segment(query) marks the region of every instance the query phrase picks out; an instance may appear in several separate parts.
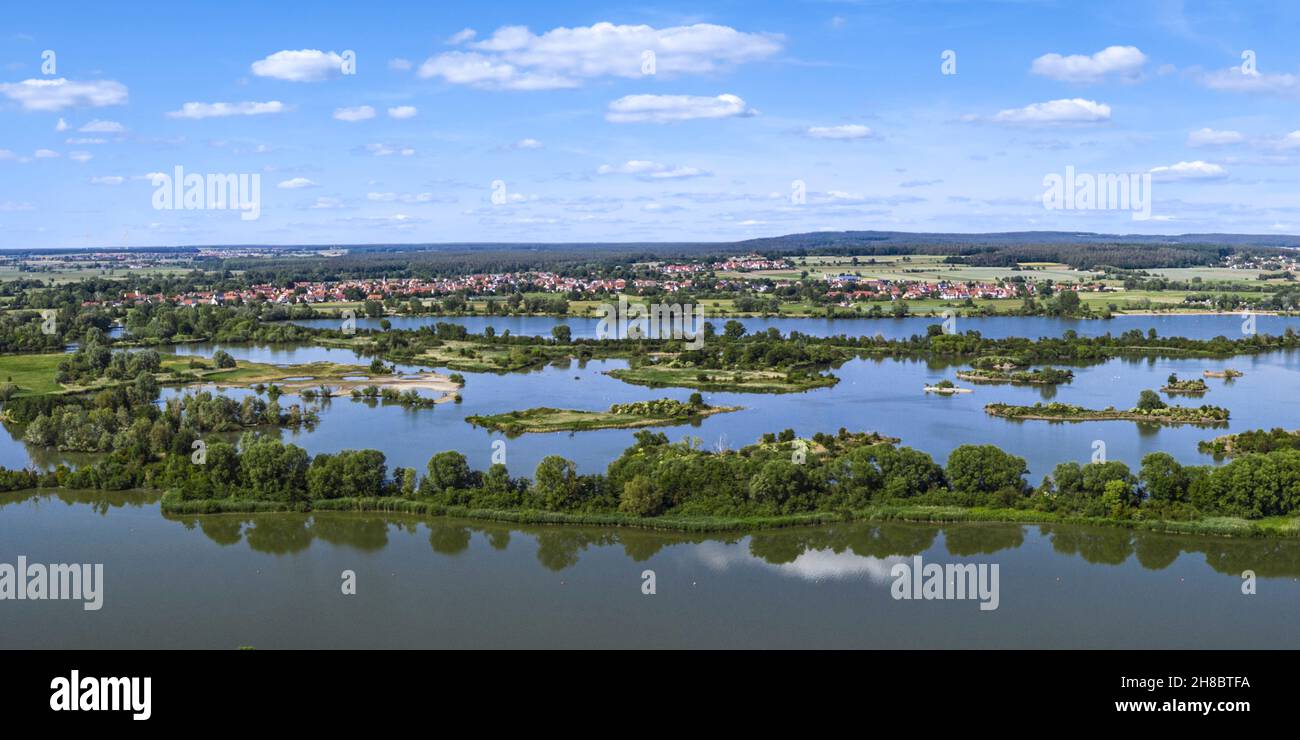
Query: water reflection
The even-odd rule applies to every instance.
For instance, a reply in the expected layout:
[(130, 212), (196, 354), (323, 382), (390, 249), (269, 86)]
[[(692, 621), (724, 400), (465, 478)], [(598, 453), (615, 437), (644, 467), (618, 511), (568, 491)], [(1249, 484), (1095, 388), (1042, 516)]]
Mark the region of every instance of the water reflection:
[[(310, 514), (194, 515), (166, 517), (226, 548), (244, 541), (252, 551), (276, 556), (304, 552), (316, 541), (364, 552), (377, 552), (389, 546), (391, 535), (426, 536), (430, 549), (439, 556), (458, 557), (471, 549), (477, 536), (494, 551), (505, 551), (518, 540), (535, 545), (538, 564), (555, 573), (574, 568), (588, 551), (618, 547), (631, 562), (644, 562), (670, 548), (686, 547), (693, 560), (716, 572), (757, 565), (782, 575), (813, 582), (862, 578), (885, 583), (891, 566), (902, 559), (927, 553), (967, 559), (1020, 550), (1032, 541), (1046, 540), (1053, 552), (1095, 565), (1117, 566), (1133, 560), (1146, 570), (1166, 570), (1182, 555), (1201, 555), (1215, 572), (1236, 575), (1249, 568), (1262, 577), (1300, 577), (1300, 540), (1276, 538), (1234, 539), (1177, 535), (1119, 528), (1056, 524), (1026, 525), (991, 523), (926, 524), (862, 522), (832, 525), (816, 529), (781, 529), (748, 534), (694, 534), (562, 526), (533, 526), (450, 519), (423, 519), (409, 515), (331, 512)], [(100, 503), (81, 493), (74, 501), (106, 508), (124, 503)]]

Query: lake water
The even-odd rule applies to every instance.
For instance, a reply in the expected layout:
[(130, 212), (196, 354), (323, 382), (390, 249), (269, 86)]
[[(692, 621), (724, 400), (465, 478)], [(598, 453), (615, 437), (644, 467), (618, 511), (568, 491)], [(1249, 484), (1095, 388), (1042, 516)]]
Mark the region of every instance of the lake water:
[[(1196, 339), (1211, 339), (1217, 336), (1242, 337), (1243, 316), (1234, 314), (1216, 315), (1167, 315), (1119, 315), (1109, 320), (1038, 317), (986, 317), (956, 318), (956, 332), (977, 331), (989, 338), (1024, 337), (1059, 337), (1071, 329), (1081, 336), (1117, 335), (1135, 329), (1145, 332), (1154, 328), (1160, 336), (1180, 336)], [(942, 317), (916, 317), (895, 319), (737, 318), (751, 334), (775, 328), (785, 335), (794, 330), (811, 336), (883, 336), (887, 339), (905, 339), (914, 335), (925, 335), (928, 326), (943, 322)], [(574, 338), (596, 339), (599, 318), (462, 316), (450, 317), (425, 316), (407, 317), (387, 317), (392, 328), (411, 330), (441, 322), (465, 326), (472, 333), (481, 333), (490, 325), (500, 334), (507, 330), (513, 335), (550, 336), (552, 328), (561, 324), (569, 326)], [(1254, 319), (1257, 332), (1281, 335), (1288, 327), (1300, 331), (1300, 317), (1256, 315)], [(341, 320), (330, 318), (292, 321), (306, 327), (340, 329)], [(381, 330), (380, 319), (357, 317), (355, 328)], [(720, 330), (728, 319), (705, 317)]]
[[(880, 432), (929, 453), (942, 463), (953, 448), (963, 444), (995, 444), (1027, 459), (1035, 484), (1060, 461), (1090, 461), (1097, 443), (1105, 444), (1107, 459), (1122, 460), (1136, 470), (1143, 455), (1164, 450), (1185, 463), (1204, 464), (1214, 461), (1197, 451), (1197, 442), (1223, 434), (1258, 428), (1297, 427), (1300, 404), (1300, 357), (1286, 351), (1224, 360), (1180, 359), (1114, 359), (1099, 365), (1076, 367), (1073, 383), (1056, 387), (980, 385), (957, 381), (975, 392), (946, 397), (923, 393), (923, 386), (954, 376), (964, 365), (893, 359), (854, 359), (833, 371), (842, 380), (836, 386), (795, 394), (704, 393), (709, 404), (744, 407), (742, 411), (711, 416), (692, 426), (663, 427), (671, 440), (695, 435), (707, 446), (739, 447), (755, 442), (762, 434), (790, 428), (803, 437), (840, 429)], [(464, 373), (463, 402), (416, 410), (337, 398), (321, 411), (321, 422), (314, 430), (282, 431), (282, 437), (314, 453), (373, 447), (386, 453), (390, 466), (423, 468), (432, 454), (449, 448), (464, 452), (476, 468), (487, 469), (495, 442), (505, 440), (508, 467), (514, 475), (529, 475), (542, 458), (555, 453), (574, 460), (583, 472), (599, 472), (633, 442), (633, 430), (603, 430), (575, 433), (529, 434), (514, 439), (470, 425), (464, 418), (538, 406), (605, 411), (613, 403), (668, 397), (686, 401), (692, 391), (684, 388), (649, 388), (622, 383), (604, 373), (627, 365), (623, 360), (573, 361), (520, 374)], [(1209, 403), (1230, 408), (1233, 417), (1228, 427), (1148, 426), (1125, 421), (1070, 423), (1007, 420), (988, 416), (982, 409), (990, 402), (1025, 404), (1053, 400), (1094, 408), (1134, 406), (1141, 389), (1158, 389), (1172, 372), (1184, 378), (1199, 378), (1203, 369), (1240, 368), (1246, 375), (1233, 381), (1209, 380), (1210, 392), (1201, 398), (1177, 397), (1171, 402), (1190, 405)], [(366, 363), (349, 350), (308, 347), (225, 346), (236, 358), (285, 364), (325, 360)], [(30, 448), (9, 434), (0, 434), (0, 464), (10, 467), (78, 462), (86, 457)], [(181, 345), (168, 351), (210, 355), (215, 345)], [(251, 391), (232, 389), (223, 392), (238, 398)], [(402, 373), (425, 368), (399, 366)]]
[[(864, 524), (715, 536), (576, 527), (529, 527), (375, 514), (161, 516), (155, 495), (135, 493), (0, 494), (0, 562), (103, 563), (104, 609), (86, 613), (78, 602), (3, 602), (0, 649), (39, 647), (646, 647), (1300, 647), (1294, 624), (1300, 609), (1300, 541), (1189, 537), (1072, 526)], [(1223, 361), (1120, 359), (1075, 369), (1074, 383), (1053, 388), (973, 384), (974, 394), (927, 397), (921, 387), (954, 375), (963, 365), (892, 359), (854, 360), (833, 371), (842, 381), (835, 387), (788, 395), (705, 393), (709, 404), (744, 406), (744, 410), (665, 430), (671, 439), (697, 435), (707, 445), (737, 447), (789, 426), (802, 436), (843, 427), (892, 435), (942, 461), (958, 444), (993, 443), (1028, 459), (1034, 484), (1061, 460), (1087, 461), (1101, 441), (1109, 457), (1137, 466), (1143, 454), (1162, 449), (1189, 463), (1212, 463), (1195, 449), (1197, 441), (1244, 429), (1300, 426), (1300, 357), (1282, 352)], [(625, 384), (603, 374), (626, 363), (613, 361), (569, 362), (515, 375), (467, 373), (462, 403), (415, 410), (337, 398), (323, 408), (318, 427), (280, 434), (314, 453), (354, 448), (380, 448), (391, 465), (423, 467), (433, 452), (455, 448), (486, 469), (495, 443), (504, 440), (511, 474), (528, 476), (542, 456), (559, 453), (595, 473), (633, 442), (630, 429), (525, 436), (513, 440), (472, 426), (464, 418), (540, 405), (599, 410), (617, 402), (665, 397), (687, 400), (691, 389), (654, 389)], [(1233, 421), (1226, 429), (1142, 426), (1129, 422), (1064, 423), (1016, 422), (986, 416), (985, 403), (1057, 400), (1092, 407), (1130, 407), (1141, 389), (1160, 387), (1171, 371), (1189, 379), (1230, 365), (1246, 373), (1231, 383), (1211, 379), (1207, 396), (1178, 402), (1230, 407)], [(999, 565), (999, 607), (983, 612), (975, 601), (899, 601), (890, 596), (891, 568), (918, 555), (926, 562)], [(1239, 318), (1183, 316), (1068, 322), (1046, 319), (967, 319), (958, 325), (990, 336), (1118, 332), (1155, 326), (1162, 335), (1207, 337), (1239, 331)], [(746, 325), (817, 333), (922, 334), (931, 319), (836, 322), (750, 319)], [(238, 358), (286, 365), (321, 360), (369, 363), (349, 350), (314, 347), (223, 346)], [(80, 464), (93, 457), (32, 448), (0, 432), (0, 464), (10, 467)], [(546, 334), (555, 319), (514, 319), (519, 333)], [(169, 351), (210, 356), (215, 345), (183, 345)], [(1258, 574), (1257, 594), (1243, 595), (1241, 572)], [(357, 595), (341, 594), (342, 572), (356, 573)], [(646, 570), (655, 572), (656, 595), (640, 591)], [(1258, 318), (1260, 331), (1281, 331), (1282, 319)], [(580, 335), (595, 328), (566, 321)]]
[[(0, 562), (103, 563), (103, 608), (89, 613), (75, 601), (5, 601), (0, 648), (502, 648), (849, 647), (1300, 648), (1294, 617), (1300, 610), (1300, 542), (1187, 537), (1074, 526), (857, 524), (730, 536), (700, 536), (572, 527), (525, 527), (397, 516), (347, 514), (163, 517), (150, 494), (63, 494), (0, 494)], [(908, 601), (891, 598), (892, 568), (919, 555), (926, 562), (998, 565), (998, 609), (981, 612), (977, 600)], [(1240, 572), (1251, 569), (1258, 575), (1255, 595), (1242, 594)], [(356, 595), (342, 595), (342, 573), (355, 572)], [(643, 572), (654, 571), (655, 595), (642, 594)]]

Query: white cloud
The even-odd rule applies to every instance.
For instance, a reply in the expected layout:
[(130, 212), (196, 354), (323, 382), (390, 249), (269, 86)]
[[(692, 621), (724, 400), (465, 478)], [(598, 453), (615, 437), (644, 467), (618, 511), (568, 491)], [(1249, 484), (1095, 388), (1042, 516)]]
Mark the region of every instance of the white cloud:
[(704, 24), (656, 29), (647, 25), (619, 25), (605, 22), (586, 27), (556, 28), (538, 35), (523, 26), (499, 27), (491, 37), (475, 42), (463, 32), (453, 37), (455, 43), (464, 44), (469, 51), (450, 51), (425, 60), (419, 71), (421, 78), (440, 78), (449, 83), (493, 89), (529, 90), (577, 87), (583, 80), (604, 77), (640, 78), (647, 75), (647, 60), (653, 55), (653, 74), (660, 76), (713, 73), (739, 64), (771, 57), (782, 49), (783, 39), (780, 35), (742, 32), (727, 26)]
[(606, 115), (608, 121), (618, 123), (644, 122), (663, 123), (697, 119), (712, 119), (754, 115), (756, 112), (748, 108), (744, 100), (732, 94), (725, 94), (714, 97), (683, 95), (665, 95), (640, 94), (625, 96), (610, 103)]
[(85, 133), (123, 133), (126, 129), (121, 123), (113, 121), (95, 119), (80, 127), (77, 131)]
[(1115, 75), (1131, 79), (1136, 77), (1148, 58), (1135, 46), (1110, 46), (1092, 55), (1074, 55), (1064, 56), (1054, 53), (1045, 54), (1035, 59), (1030, 67), (1033, 73), (1061, 81), (1081, 83), (1093, 83), (1102, 81), (1107, 75)]
[(439, 202), (451, 202), (448, 198), (440, 198), (431, 192), (411, 193), (379, 192), (370, 192), (366, 194), (368, 200), (374, 202), (398, 202), (406, 204), (423, 204)]
[(300, 189), (314, 187), (318, 185), (313, 181), (303, 177), (297, 177), (280, 182), (277, 186), (280, 189)]
[(92, 159), (94, 157), (91, 153), (83, 151), (74, 151), (69, 153), (68, 158), (79, 163), (84, 163)]
[(995, 123), (1026, 125), (1046, 125), (1092, 123), (1104, 122), (1110, 120), (1111, 110), (1109, 105), (1079, 98), (1063, 99), (1031, 104), (1022, 108), (1002, 110), (991, 119)]
[(854, 140), (872, 138), (875, 134), (868, 126), (853, 124), (851, 125), (825, 126), (810, 127), (805, 131), (806, 135), (812, 138), (838, 140)]
[(473, 40), (478, 35), (474, 29), (466, 28), (450, 36), (445, 43), (451, 45), (458, 45)]
[(0, 83), (0, 93), (19, 104), (27, 111), (57, 111), (72, 107), (101, 107), (124, 104), (128, 99), (127, 86), (115, 81), (105, 80), (82, 82), (58, 78), (54, 79), (30, 79), (17, 83)]
[(336, 109), (333, 114), (334, 119), (347, 122), (355, 122), (374, 118), (376, 113), (373, 107), (366, 105), (355, 107), (345, 107)]
[(656, 162), (645, 160), (631, 160), (619, 165), (602, 165), (597, 169), (598, 174), (606, 175), (611, 174), (626, 174), (648, 179), (678, 179), (707, 176), (711, 173), (695, 167), (671, 166)]
[(298, 82), (311, 82), (327, 80), (341, 75), (344, 59), (337, 53), (313, 49), (279, 51), (251, 64), (251, 70), (255, 76)]
[(308, 208), (315, 210), (335, 210), (343, 207), (343, 203), (340, 199), (335, 197), (321, 196)]
[(1204, 86), (1217, 91), (1288, 95), (1300, 94), (1300, 78), (1292, 74), (1267, 74), (1243, 72), (1239, 66), (1201, 75), (1200, 82)]
[(392, 118), (401, 120), (415, 117), (418, 113), (417, 107), (412, 106), (399, 106), (386, 109), (388, 116)]
[(515, 143), (513, 148), (524, 150), (535, 150), (544, 148), (542, 142), (534, 138), (525, 138)]
[(445, 53), (425, 61), (417, 73), (422, 78), (439, 77), (449, 83), (492, 89), (529, 90), (544, 90), (577, 87), (577, 82), (559, 75), (525, 72), (512, 65), (479, 53), (457, 51)]
[(125, 180), (125, 178), (121, 176), (98, 176), (90, 178), (91, 183), (98, 185), (107, 185), (114, 186), (122, 184)]
[(1196, 161), (1181, 161), (1172, 165), (1155, 167), (1150, 170), (1150, 174), (1162, 180), (1192, 180), (1219, 179), (1227, 176), (1227, 172), (1219, 165), (1198, 160)]
[(1289, 133), (1276, 142), (1275, 147), (1288, 150), (1300, 148), (1300, 129)]
[(69, 127), (69, 126), (64, 119), (60, 117), (57, 122), (55, 127), (55, 131), (59, 132), (66, 131)]
[(398, 148), (382, 143), (374, 143), (365, 145), (365, 151), (375, 156), (391, 156), (397, 154), (404, 156), (411, 156), (415, 154), (415, 150), (411, 148)]
[(61, 155), (57, 152), (52, 150), (42, 148), (35, 151), (33, 156), (38, 159), (58, 158)]
[(397, 71), (409, 71), (413, 66), (410, 60), (403, 58), (393, 58), (388, 61), (387, 65), (390, 70)]
[(186, 102), (179, 110), (167, 112), (165, 117), (172, 118), (198, 120), (203, 119), (236, 116), (247, 116), (280, 113), (285, 111), (289, 108), (279, 101), (270, 101), (266, 102), (246, 102), (234, 103), (218, 102), (214, 103)]
[(107, 143), (107, 140), (102, 138), (74, 137), (65, 140), (66, 144), (74, 146), (98, 145)]
[(1203, 128), (1198, 130), (1190, 132), (1187, 141), (1188, 146), (1196, 147), (1203, 146), (1217, 146), (1240, 143), (1246, 138), (1239, 132), (1230, 130), (1216, 130), (1208, 128)]

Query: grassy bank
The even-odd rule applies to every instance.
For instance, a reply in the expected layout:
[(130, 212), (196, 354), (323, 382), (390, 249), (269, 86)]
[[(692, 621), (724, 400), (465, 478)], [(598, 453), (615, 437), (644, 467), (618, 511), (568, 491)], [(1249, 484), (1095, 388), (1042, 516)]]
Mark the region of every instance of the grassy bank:
[(620, 405), (616, 405), (608, 411), (589, 411), (540, 407), (492, 415), (467, 417), (466, 421), (473, 425), (515, 436), (527, 433), (545, 433), (569, 431), (582, 431), (617, 428), (633, 428), (687, 424), (715, 414), (736, 411), (742, 407), (691, 407), (686, 404), (675, 404), (679, 409), (671, 413), (622, 413), (615, 410)]
[(1192, 535), (1239, 537), (1300, 537), (1300, 518), (1280, 517), (1252, 520), (1230, 517), (1207, 517), (1188, 521), (1119, 519), (1081, 516), (1031, 509), (914, 505), (883, 505), (852, 512), (830, 512), (764, 517), (639, 517), (621, 514), (582, 514), (528, 510), (490, 510), (440, 505), (415, 500), (396, 498), (329, 499), (295, 504), (263, 502), (238, 499), (183, 501), (170, 492), (161, 499), (161, 511), (166, 515), (205, 515), (210, 514), (325, 511), (384, 512), (528, 524), (611, 526), (682, 532), (735, 532), (852, 522), (897, 521), (928, 523), (983, 522), (1029, 524), (1064, 524), (1118, 527), (1128, 529)]
[(833, 374), (804, 373), (799, 372), (789, 373), (767, 370), (708, 370), (696, 368), (677, 368), (648, 365), (640, 367), (607, 371), (608, 375), (624, 382), (651, 387), (683, 387), (714, 392), (789, 393), (832, 386), (839, 382)]
[(1096, 421), (1130, 421), (1174, 425), (1185, 424), (1210, 426), (1226, 424), (1229, 418), (1228, 411), (1219, 407), (1205, 406), (1199, 408), (1181, 407), (1167, 407), (1147, 410), (1141, 409), (1120, 410), (1112, 408), (1100, 410), (1087, 409), (1082, 407), (1063, 403), (1036, 404), (1032, 406), (1023, 406), (996, 403), (985, 405), (986, 414), (1009, 419), (1075, 422)]

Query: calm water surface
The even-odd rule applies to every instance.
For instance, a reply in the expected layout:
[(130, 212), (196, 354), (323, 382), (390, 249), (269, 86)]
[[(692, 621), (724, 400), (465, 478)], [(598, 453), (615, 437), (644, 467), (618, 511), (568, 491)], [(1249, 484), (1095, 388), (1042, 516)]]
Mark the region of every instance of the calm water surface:
[[(1120, 315), (1108, 320), (1067, 319), (1046, 317), (1017, 317), (957, 318), (957, 332), (976, 331), (989, 338), (1024, 337), (1060, 337), (1069, 329), (1084, 337), (1121, 334), (1135, 328), (1145, 333), (1154, 327), (1160, 336), (1180, 336), (1196, 339), (1211, 339), (1217, 336), (1242, 337), (1243, 316), (1229, 315)], [(928, 326), (942, 322), (938, 317), (908, 317), (896, 319), (737, 318), (751, 334), (777, 328), (783, 335), (795, 331), (812, 336), (883, 336), (888, 339), (905, 339), (913, 335), (925, 335)], [(553, 327), (563, 324), (569, 326), (574, 338), (596, 339), (600, 318), (458, 316), (454, 317), (400, 317), (388, 317), (392, 328), (409, 330), (442, 322), (463, 325), (472, 333), (481, 333), (490, 325), (500, 334), (507, 330), (513, 335), (550, 336)], [(1300, 317), (1255, 316), (1257, 332), (1281, 334), (1288, 328), (1300, 329)], [(331, 318), (292, 321), (306, 327), (339, 328), (340, 320)], [(381, 330), (380, 319), (357, 317), (356, 328)], [(705, 318), (720, 329), (728, 318)]]
[[(796, 647), (1300, 647), (1294, 624), (1300, 609), (1300, 541), (1199, 538), (1067, 526), (862, 524), (741, 535), (699, 536), (571, 527), (527, 527), (373, 514), (260, 515), (166, 518), (150, 494), (61, 493), (0, 495), (0, 562), (89, 562), (105, 564), (105, 607), (88, 613), (75, 602), (0, 602), (0, 647)], [(994, 443), (1028, 459), (1034, 483), (1061, 460), (1087, 461), (1100, 440), (1110, 457), (1137, 466), (1143, 454), (1162, 449), (1191, 464), (1213, 462), (1195, 450), (1198, 440), (1244, 429), (1300, 426), (1300, 356), (1273, 353), (1224, 361), (1119, 359), (1075, 369), (1075, 382), (1052, 389), (988, 384), (953, 398), (925, 396), (922, 385), (953, 376), (960, 366), (911, 360), (854, 360), (833, 371), (842, 381), (832, 388), (788, 395), (704, 394), (708, 403), (746, 407), (665, 432), (674, 440), (692, 434), (711, 446), (740, 447), (788, 426), (803, 436), (844, 427), (893, 435), (941, 460), (960, 443)], [(649, 389), (622, 383), (603, 374), (623, 361), (575, 361), (520, 374), (465, 373), (464, 402), (417, 410), (339, 398), (323, 408), (318, 428), (280, 434), (314, 453), (364, 447), (382, 449), (391, 465), (423, 467), (432, 453), (461, 449), (479, 469), (489, 465), (493, 442), (506, 438), (466, 424), (464, 417), (542, 405), (597, 410), (629, 400), (689, 397), (690, 389)], [(984, 415), (985, 403), (1056, 400), (1094, 407), (1130, 407), (1141, 389), (1160, 387), (1171, 371), (1188, 378), (1229, 365), (1247, 373), (1231, 383), (1215, 379), (1203, 401), (1232, 409), (1228, 428), (1146, 427), (1128, 422), (1065, 424), (1005, 421)], [(897, 601), (890, 597), (890, 567), (920, 554), (926, 562), (999, 564), (1000, 608), (986, 613), (973, 601)], [(1233, 336), (1240, 326), (1236, 317), (1145, 317), (1087, 322), (1023, 319), (964, 320), (989, 336), (1103, 332), (1155, 326), (1162, 335)], [(542, 456), (560, 453), (595, 473), (633, 442), (629, 429), (507, 438), (507, 463), (513, 475), (529, 475)], [(745, 320), (753, 329), (770, 325), (814, 333), (920, 334), (931, 319), (841, 322)], [(369, 363), (348, 350), (307, 347), (226, 346), (237, 358), (284, 364), (324, 360)], [(94, 457), (31, 448), (0, 432), (0, 465), (79, 464)], [(554, 319), (516, 319), (519, 333), (548, 333)], [(1242, 595), (1240, 573), (1249, 568), (1260, 576), (1257, 595)], [(341, 573), (357, 573), (358, 595), (341, 595)], [(641, 594), (641, 573), (656, 573), (658, 594)], [(184, 345), (174, 352), (210, 355), (215, 345)], [(1260, 317), (1260, 331), (1280, 331), (1281, 319)]]
[[(854, 359), (833, 371), (842, 380), (834, 387), (793, 394), (704, 393), (708, 404), (744, 407), (742, 411), (712, 416), (693, 426), (662, 427), (673, 441), (691, 435), (709, 446), (739, 447), (755, 442), (763, 433), (793, 428), (801, 437), (845, 428), (894, 436), (943, 462), (954, 446), (993, 443), (1026, 458), (1034, 484), (1060, 461), (1091, 459), (1096, 441), (1106, 444), (1107, 458), (1124, 461), (1136, 469), (1145, 453), (1164, 450), (1190, 465), (1214, 462), (1196, 450), (1198, 441), (1247, 429), (1300, 426), (1300, 361), (1293, 351), (1222, 359), (1115, 359), (1096, 366), (1074, 367), (1074, 382), (1054, 388), (958, 383), (975, 389), (973, 393), (946, 397), (924, 394), (923, 385), (954, 377), (961, 365), (890, 359)], [(605, 430), (576, 433), (529, 434), (514, 439), (467, 424), (465, 417), (540, 406), (604, 411), (613, 403), (669, 397), (687, 401), (691, 389), (638, 387), (613, 379), (604, 373), (627, 365), (623, 360), (568, 362), (525, 373), (467, 373), (462, 403), (412, 410), (395, 405), (368, 404), (339, 397), (321, 411), (321, 423), (314, 430), (284, 431), (281, 436), (315, 453), (361, 448), (381, 449), (391, 465), (422, 468), (433, 453), (451, 448), (465, 452), (473, 465), (484, 470), (490, 464), (495, 440), (506, 440), (507, 465), (514, 475), (529, 475), (544, 456), (557, 453), (575, 461), (584, 472), (599, 472), (633, 442), (633, 430)], [(1186, 378), (1200, 377), (1202, 370), (1232, 366), (1246, 373), (1232, 382), (1209, 379), (1211, 391), (1201, 398), (1178, 397), (1177, 404), (1210, 403), (1230, 408), (1233, 420), (1226, 427), (1158, 426), (1119, 421), (1075, 423), (1006, 420), (988, 416), (982, 409), (989, 402), (1024, 404), (1054, 400), (1096, 408), (1134, 406), (1141, 389), (1158, 389), (1172, 372)], [(236, 358), (287, 364), (325, 359), (366, 363), (348, 349), (226, 346)], [(0, 464), (11, 467), (77, 464), (89, 457), (29, 447), (12, 434), (0, 434)], [(209, 355), (215, 346), (183, 345), (173, 351)], [(223, 392), (238, 398), (252, 391), (231, 389)], [(428, 368), (400, 366), (402, 373)]]
[[(1229, 647), (1298, 648), (1295, 615), (1300, 612), (1300, 542), (1195, 538), (1069, 526), (859, 524), (738, 536), (694, 536), (572, 527), (524, 527), (396, 516), (348, 514), (162, 517), (153, 498), (143, 494), (65, 494), (0, 496), (0, 561), (104, 563), (104, 606), (86, 613), (79, 602), (0, 601), (0, 648), (141, 647), (151, 648), (434, 647)], [(999, 566), (999, 607), (981, 612), (976, 601), (902, 601), (891, 598), (891, 568), (918, 554), (927, 563), (981, 563)], [(1240, 572), (1250, 568), (1259, 575), (1256, 595), (1242, 595)], [(339, 584), (343, 570), (356, 572), (357, 595), (344, 597)], [(657, 594), (641, 594), (643, 571), (655, 571)]]

